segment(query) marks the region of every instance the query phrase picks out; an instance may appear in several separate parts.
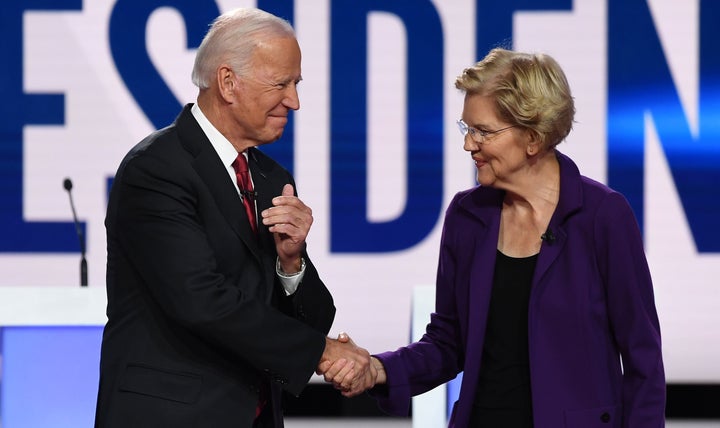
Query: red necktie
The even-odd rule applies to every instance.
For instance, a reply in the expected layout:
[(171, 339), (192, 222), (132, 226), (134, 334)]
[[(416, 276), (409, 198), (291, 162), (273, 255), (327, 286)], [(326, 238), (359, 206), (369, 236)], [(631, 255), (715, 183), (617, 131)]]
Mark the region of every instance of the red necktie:
[(236, 174), (237, 184), (241, 193), (244, 206), (253, 232), (257, 233), (257, 227), (254, 203), (255, 195), (252, 182), (250, 179), (247, 160), (243, 154), (239, 153), (236, 159), (232, 164)]
[[(236, 159), (232, 164), (236, 174), (237, 184), (241, 193), (244, 206), (253, 232), (257, 233), (257, 229), (254, 202), (255, 195), (252, 182), (249, 176), (247, 160), (243, 154), (239, 153)], [(267, 395), (265, 388), (261, 387), (259, 398), (256, 408), (255, 417), (257, 419), (265, 406), (267, 402)]]

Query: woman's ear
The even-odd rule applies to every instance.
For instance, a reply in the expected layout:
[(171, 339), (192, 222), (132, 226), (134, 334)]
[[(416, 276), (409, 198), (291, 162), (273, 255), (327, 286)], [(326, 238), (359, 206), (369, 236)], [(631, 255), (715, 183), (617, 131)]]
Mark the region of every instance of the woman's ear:
[(527, 153), (529, 156), (533, 156), (537, 154), (538, 150), (538, 144), (534, 142), (530, 142), (527, 146)]
[(528, 156), (532, 156), (537, 155), (540, 151), (541, 145), (539, 136), (535, 132), (529, 131), (527, 133), (527, 138), (528, 138), (526, 150)]

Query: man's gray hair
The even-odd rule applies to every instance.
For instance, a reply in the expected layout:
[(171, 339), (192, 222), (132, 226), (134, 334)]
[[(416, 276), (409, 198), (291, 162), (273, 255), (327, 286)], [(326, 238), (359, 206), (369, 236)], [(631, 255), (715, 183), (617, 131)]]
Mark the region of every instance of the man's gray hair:
[(275, 38), (296, 37), (290, 22), (262, 10), (253, 8), (239, 8), (227, 12), (215, 19), (197, 51), (192, 72), (192, 81), (199, 89), (208, 89), (219, 66), (223, 64), (228, 64), (234, 72), (240, 75), (247, 75), (251, 66), (250, 61), (255, 47), (264, 40)]

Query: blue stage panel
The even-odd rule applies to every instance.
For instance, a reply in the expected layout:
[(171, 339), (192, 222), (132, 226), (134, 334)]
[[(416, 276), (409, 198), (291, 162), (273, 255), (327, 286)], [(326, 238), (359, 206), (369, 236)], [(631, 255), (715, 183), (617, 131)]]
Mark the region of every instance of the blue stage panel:
[(0, 391), (0, 415), (3, 428), (52, 427), (64, 428), (91, 427), (93, 423), (99, 374), (99, 364), (102, 327), (3, 327), (1, 336), (2, 364)]

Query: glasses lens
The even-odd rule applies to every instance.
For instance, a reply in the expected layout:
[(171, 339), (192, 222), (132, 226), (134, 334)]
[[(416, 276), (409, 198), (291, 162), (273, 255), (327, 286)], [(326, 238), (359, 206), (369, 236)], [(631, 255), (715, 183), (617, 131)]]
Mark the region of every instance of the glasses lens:
[(472, 140), (478, 143), (484, 143), (484, 136), (479, 132), (475, 129), (470, 127), (462, 120), (458, 120), (457, 123), (460, 132), (464, 137), (469, 134)]

